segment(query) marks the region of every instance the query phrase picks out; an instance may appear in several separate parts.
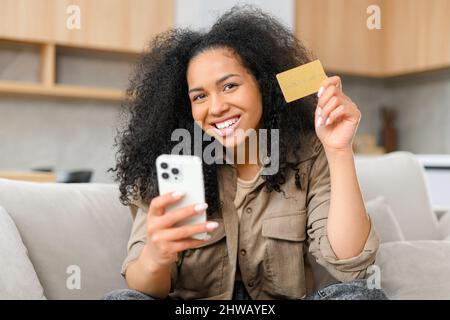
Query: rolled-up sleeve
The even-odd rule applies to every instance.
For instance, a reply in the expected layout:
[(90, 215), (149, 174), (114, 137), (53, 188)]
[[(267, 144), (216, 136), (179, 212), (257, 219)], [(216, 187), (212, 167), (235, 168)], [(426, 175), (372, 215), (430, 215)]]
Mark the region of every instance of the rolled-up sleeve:
[(379, 244), (379, 239), (375, 232), (372, 221), (370, 221), (371, 227), (370, 232), (363, 249), (359, 255), (345, 259), (338, 259), (330, 244), (327, 233), (327, 222), (330, 204), (330, 194), (331, 188), (329, 166), (323, 146), (319, 141), (314, 148), (315, 154), (313, 158), (310, 171), (308, 192), (307, 199), (308, 213), (307, 228), (309, 251), (315, 258), (318, 264), (322, 265), (334, 277), (341, 282), (345, 282), (365, 277), (367, 268), (374, 263)]
[(133, 223), (131, 232), (127, 246), (127, 255), (122, 265), (121, 271), (121, 275), (125, 278), (125, 273), (127, 268), (130, 263), (135, 260), (139, 257), (146, 242), (146, 230), (147, 210), (142, 206), (131, 204), (129, 207), (132, 215)]
[[(130, 263), (138, 259), (146, 243), (147, 239), (147, 219), (148, 205), (140, 201), (131, 203), (129, 207), (132, 215), (133, 223), (131, 232), (127, 246), (127, 255), (125, 259), (122, 264), (121, 270), (121, 274), (125, 279), (125, 274), (128, 267)], [(178, 277), (178, 273), (177, 264), (173, 263), (170, 270), (171, 276), (171, 293), (174, 289), (174, 285)]]

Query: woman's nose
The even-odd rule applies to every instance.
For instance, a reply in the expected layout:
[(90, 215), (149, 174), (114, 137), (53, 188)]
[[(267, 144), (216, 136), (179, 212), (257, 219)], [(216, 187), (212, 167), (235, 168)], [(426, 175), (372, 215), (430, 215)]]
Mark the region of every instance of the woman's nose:
[(218, 96), (213, 96), (211, 100), (210, 113), (210, 114), (215, 116), (219, 116), (225, 113), (229, 110), (229, 105), (225, 100)]

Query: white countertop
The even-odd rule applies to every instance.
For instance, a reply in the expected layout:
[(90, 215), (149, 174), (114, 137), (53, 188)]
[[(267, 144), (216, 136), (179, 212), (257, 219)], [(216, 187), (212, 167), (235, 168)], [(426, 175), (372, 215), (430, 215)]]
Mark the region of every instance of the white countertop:
[(450, 169), (450, 154), (415, 154), (415, 155), (419, 161), (420, 162), (425, 166), (430, 167), (449, 167)]

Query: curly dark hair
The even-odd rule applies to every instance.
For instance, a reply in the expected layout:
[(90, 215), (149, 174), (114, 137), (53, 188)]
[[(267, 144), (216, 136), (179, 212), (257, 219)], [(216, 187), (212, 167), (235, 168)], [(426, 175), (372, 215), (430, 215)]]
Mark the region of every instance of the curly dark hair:
[[(317, 98), (314, 94), (287, 104), (274, 75), (278, 73), (311, 61), (313, 56), (290, 31), (273, 17), (252, 6), (235, 6), (221, 16), (207, 33), (178, 28), (159, 34), (151, 41), (148, 49), (144, 51), (137, 64), (123, 104), (123, 113), (127, 118), (125, 128), (119, 129), (114, 144), (118, 147), (116, 167), (108, 170), (116, 173), (115, 181), (120, 181), (120, 201), (125, 205), (130, 205), (131, 199), (149, 201), (158, 194), (155, 160), (161, 153), (169, 153), (177, 142), (171, 141), (171, 134), (174, 129), (183, 128), (193, 133), (194, 122), (191, 111), (186, 74), (189, 61), (194, 57), (204, 51), (213, 48), (229, 48), (238, 56), (241, 63), (256, 78), (262, 97), (262, 127), (266, 129), (279, 129), (279, 171), (272, 175), (263, 175), (267, 192), (282, 191), (280, 187), (285, 183), (287, 170), (297, 170), (295, 184), (301, 189), (296, 163), (288, 163), (287, 155), (301, 149), (302, 137), (314, 130), (314, 110), (317, 103)], [(205, 195), (208, 206), (208, 215), (220, 209), (218, 190), (217, 171), (221, 164), (203, 164), (205, 187)], [(203, 142), (203, 147), (215, 140)]]

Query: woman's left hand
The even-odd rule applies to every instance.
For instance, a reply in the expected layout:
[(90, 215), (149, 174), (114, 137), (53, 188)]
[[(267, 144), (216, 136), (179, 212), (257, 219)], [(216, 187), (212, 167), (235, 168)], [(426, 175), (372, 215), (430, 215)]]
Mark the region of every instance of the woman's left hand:
[(357, 130), (361, 117), (361, 113), (355, 103), (343, 93), (341, 80), (337, 75), (324, 80), (321, 85), (322, 89), (318, 92), (319, 99), (315, 114), (315, 121), (316, 133), (318, 137), (327, 151), (352, 151), (352, 146), (353, 138)]

